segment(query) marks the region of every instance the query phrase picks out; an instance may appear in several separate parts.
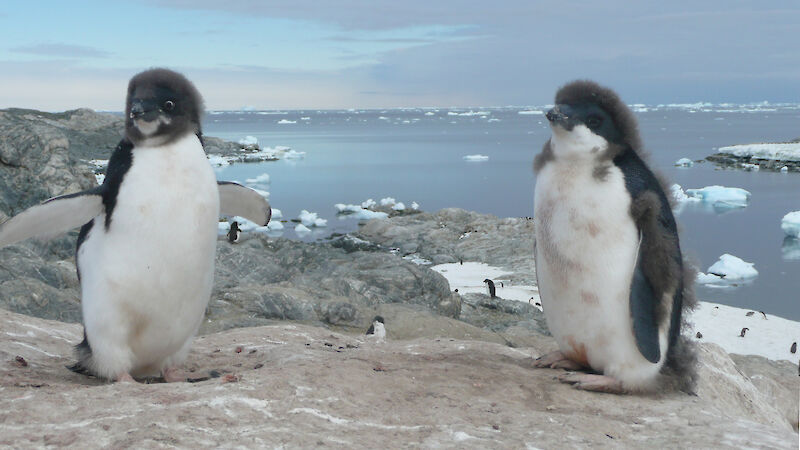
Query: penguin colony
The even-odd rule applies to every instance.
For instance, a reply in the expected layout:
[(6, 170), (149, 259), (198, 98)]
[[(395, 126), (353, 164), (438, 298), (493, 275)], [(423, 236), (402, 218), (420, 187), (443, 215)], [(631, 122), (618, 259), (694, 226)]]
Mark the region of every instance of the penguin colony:
[[(71, 370), (117, 381), (130, 381), (136, 376), (162, 375), (167, 382), (187, 379), (179, 368), (190, 348), (191, 341), (202, 321), (212, 288), (219, 214), (239, 215), (265, 226), (270, 220), (270, 205), (256, 192), (237, 184), (217, 181), (203, 149), (200, 121), (203, 105), (199, 92), (183, 75), (166, 69), (152, 69), (134, 76), (129, 82), (125, 112), (125, 135), (111, 155), (103, 185), (89, 190), (53, 198), (26, 210), (0, 225), (0, 247), (34, 236), (50, 235), (81, 227), (77, 242), (76, 263), (81, 286), (84, 339), (76, 348), (78, 360)], [(161, 223), (165, 216), (179, 233), (162, 233)]]
[[(86, 191), (57, 197), (29, 209), (0, 225), (0, 248), (31, 237), (62, 232), (81, 226), (75, 257), (81, 284), (84, 340), (76, 346), (78, 362), (70, 369), (111, 380), (130, 381), (133, 376), (160, 374), (169, 382), (187, 379), (179, 370), (200, 324), (212, 289), (218, 215), (239, 215), (266, 226), (272, 210), (260, 194), (234, 183), (216, 181), (203, 150), (201, 126), (202, 99), (192, 83), (180, 74), (166, 69), (152, 69), (132, 77), (127, 91), (125, 135), (111, 156), (103, 185)], [(546, 319), (560, 350), (537, 359), (535, 366), (593, 372), (567, 373), (559, 379), (582, 389), (616, 393), (652, 389), (668, 374), (679, 380), (692, 380), (693, 355), (690, 345), (679, 337), (683, 309), (694, 306), (692, 272), (684, 267), (675, 220), (662, 184), (645, 163), (634, 117), (614, 92), (587, 80), (564, 85), (556, 94), (555, 107), (547, 113), (553, 134), (533, 163), (537, 178), (535, 193), (536, 273)], [(366, 334), (383, 341), (386, 334), (383, 317), (376, 316)], [(168, 215), (173, 226), (183, 230), (180, 235), (160, 233), (158, 223)], [(239, 241), (241, 230), (234, 221), (226, 238), (232, 243)], [(494, 282), (485, 280), (490, 296), (496, 297)]]

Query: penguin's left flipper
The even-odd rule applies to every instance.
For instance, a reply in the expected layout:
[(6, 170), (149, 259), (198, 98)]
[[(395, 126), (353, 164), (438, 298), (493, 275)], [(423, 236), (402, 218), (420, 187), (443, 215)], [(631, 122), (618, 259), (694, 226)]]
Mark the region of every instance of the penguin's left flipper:
[(35, 236), (44, 237), (54, 236), (85, 224), (104, 211), (102, 198), (103, 186), (98, 186), (88, 190), (52, 198), (36, 206), (29, 208), (0, 225), (0, 248)]
[(640, 249), (631, 283), (630, 300), (630, 311), (633, 324), (633, 332), (639, 352), (651, 363), (657, 363), (661, 355), (658, 331), (659, 327), (656, 322), (656, 309), (658, 305), (658, 300), (651, 283), (644, 274), (642, 266), (641, 240)]
[(267, 225), (271, 217), (271, 208), (269, 202), (254, 190), (232, 182), (218, 181), (218, 186), (220, 201), (220, 214), (223, 215), (243, 217), (261, 226)]

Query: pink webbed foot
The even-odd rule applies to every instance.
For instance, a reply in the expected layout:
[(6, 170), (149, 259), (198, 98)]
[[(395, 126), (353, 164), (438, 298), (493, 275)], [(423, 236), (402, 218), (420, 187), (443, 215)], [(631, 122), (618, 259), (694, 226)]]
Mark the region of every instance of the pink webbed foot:
[(534, 362), (534, 367), (539, 368), (547, 368), (571, 370), (573, 371), (586, 369), (582, 365), (568, 358), (560, 351), (554, 351), (537, 358)]
[(136, 383), (136, 381), (129, 373), (125, 372), (116, 377), (115, 382), (132, 383)]
[(187, 381), (188, 377), (185, 372), (175, 367), (169, 367), (163, 370), (162, 375), (165, 381), (169, 383), (170, 382), (182, 382)]
[(568, 373), (558, 376), (558, 380), (563, 383), (572, 384), (576, 389), (615, 394), (622, 394), (626, 393), (620, 381), (614, 378), (605, 375), (601, 375), (582, 373)]

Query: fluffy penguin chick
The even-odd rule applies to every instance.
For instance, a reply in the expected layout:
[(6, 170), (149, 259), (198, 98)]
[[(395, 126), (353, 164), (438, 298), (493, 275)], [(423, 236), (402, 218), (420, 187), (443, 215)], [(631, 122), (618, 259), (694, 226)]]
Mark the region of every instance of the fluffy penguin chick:
[(379, 342), (385, 341), (386, 333), (383, 316), (375, 316), (371, 325), (365, 334), (374, 338)]
[(678, 342), (684, 297), (691, 297), (691, 282), (685, 282), (690, 271), (684, 271), (676, 224), (664, 189), (640, 156), (641, 146), (634, 116), (614, 92), (589, 81), (577, 81), (566, 85), (556, 94), (555, 107), (546, 114), (552, 129), (552, 136), (534, 162), (537, 179), (535, 189), (535, 249), (536, 271), (542, 304), (549, 328), (561, 349), (536, 361), (538, 367), (592, 370), (603, 375), (569, 374), (560, 379), (582, 389), (618, 393), (651, 388), (658, 384), (659, 374)]
[[(181, 74), (164, 69), (151, 69), (131, 78), (127, 91), (125, 136), (111, 155), (104, 183), (97, 188), (51, 199), (16, 216), (0, 226), (0, 247), (32, 236), (62, 232), (83, 224), (78, 239), (76, 258), (81, 287), (84, 340), (76, 348), (79, 360), (71, 369), (108, 379), (129, 381), (134, 376), (162, 374), (168, 382), (183, 379), (177, 368), (188, 353), (192, 339), (202, 321), (212, 288), (218, 218), (220, 214), (242, 216), (265, 225), (270, 217), (270, 206), (258, 193), (234, 183), (217, 182), (204, 153), (200, 124), (202, 100), (194, 86)], [(164, 233), (162, 222), (166, 218), (179, 233)]]

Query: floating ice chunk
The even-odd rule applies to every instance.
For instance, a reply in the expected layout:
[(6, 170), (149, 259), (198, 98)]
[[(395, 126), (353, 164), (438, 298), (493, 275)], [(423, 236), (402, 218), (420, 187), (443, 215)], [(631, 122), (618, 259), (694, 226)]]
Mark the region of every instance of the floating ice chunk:
[(783, 173), (787, 173), (789, 169), (788, 170), (788, 166), (784, 166), (780, 168), (780, 172)]
[(277, 220), (273, 221), (272, 220), (268, 223), (267, 228), (271, 231), (273, 231), (284, 230), (284, 224)]
[(537, 110), (522, 110), (517, 112), (520, 115), (543, 115), (544, 113), (543, 111)]
[(698, 202), (703, 200), (698, 197), (691, 197), (687, 196), (681, 186), (677, 184), (673, 184), (671, 187), (671, 191), (673, 196), (677, 203), (692, 202)]
[(257, 146), (258, 144), (258, 140), (256, 137), (248, 135), (238, 141), (240, 145), (248, 147), (253, 146)]
[(284, 119), (282, 119), (277, 122), (279, 124), (294, 124), (297, 122), (295, 121)]
[(318, 217), (317, 213), (313, 213), (306, 210), (302, 210), (298, 218), (301, 222), (301, 224), (307, 227), (323, 227), (327, 226), (327, 220)]
[(360, 220), (383, 219), (387, 218), (388, 214), (384, 212), (373, 211), (365, 209), (361, 209), (361, 210), (352, 214), (346, 217), (354, 218)]
[(461, 112), (449, 111), (448, 114), (450, 116), (487, 116), (491, 114), (490, 112), (484, 111), (473, 111), (472, 110), (465, 112)]
[(389, 120), (389, 118), (384, 116), (379, 116), (378, 119), (381, 120)]
[(271, 216), (271, 220), (274, 219), (279, 219), (283, 217), (282, 214), (281, 210), (275, 208), (271, 208), (271, 212), (272, 212)]
[(739, 280), (751, 278), (758, 276), (758, 271), (754, 268), (754, 264), (746, 262), (735, 256), (728, 254), (723, 254), (718, 261), (708, 268), (708, 274), (697, 278), (707, 280), (709, 275), (716, 276), (718, 282), (722, 277), (726, 280)]
[(781, 225), (782, 230), (786, 233), (786, 235), (791, 237), (800, 238), (800, 211), (795, 211), (787, 214), (782, 218)]
[(731, 154), (741, 157), (750, 157), (760, 159), (787, 161), (800, 161), (800, 141), (793, 143), (774, 143), (750, 144), (719, 147), (718, 152)]
[(471, 155), (467, 155), (463, 156), (463, 159), (467, 161), (478, 162), (487, 161), (489, 160), (489, 156), (478, 154), (475, 154)]
[(687, 158), (682, 158), (678, 160), (677, 160), (674, 165), (677, 166), (686, 167), (690, 167), (694, 165), (694, 163), (691, 159)]
[(361, 210), (363, 208), (359, 205), (338, 203), (334, 205), (338, 212), (342, 213), (349, 212), (357, 212)]
[(405, 210), (406, 207), (405, 207), (404, 203), (400, 202), (398, 202), (391, 208), (396, 211), (401, 211)]
[(742, 163), (742, 168), (746, 171), (759, 171), (761, 167), (757, 164), (746, 163)]
[(426, 116), (433, 116), (436, 114), (433, 112), (429, 111), (424, 114)]
[(367, 209), (371, 208), (377, 204), (374, 200), (370, 198), (371, 199), (365, 200), (367, 201), (362, 202), (361, 207), (365, 209)]
[(411, 207), (413, 210), (417, 210), (419, 209), (419, 205), (416, 201), (412, 202)]
[(249, 184), (269, 184), (270, 182), (270, 177), (267, 173), (263, 173), (263, 174), (256, 176), (258, 177), (250, 178), (246, 179), (245, 182)]
[(488, 122), (498, 122), (502, 120), (496, 118), (492, 118), (487, 121)]
[(309, 117), (301, 117), (300, 120), (303, 121), (309, 121), (312, 119)]
[(307, 227), (301, 223), (299, 225), (298, 223), (294, 229), (294, 231), (298, 234), (306, 234), (311, 232), (311, 230)]
[(382, 206), (386, 206), (393, 205), (397, 203), (395, 199), (391, 197), (387, 197), (380, 200), (380, 205)]
[(284, 158), (287, 159), (303, 159), (305, 155), (305, 152), (300, 152), (293, 150), (290, 149), (284, 153)]
[(749, 191), (739, 188), (726, 187), (715, 185), (706, 187), (699, 189), (687, 189), (686, 193), (689, 197), (698, 198), (704, 202), (712, 204), (715, 209), (719, 209), (742, 208), (747, 206), (751, 195)]

